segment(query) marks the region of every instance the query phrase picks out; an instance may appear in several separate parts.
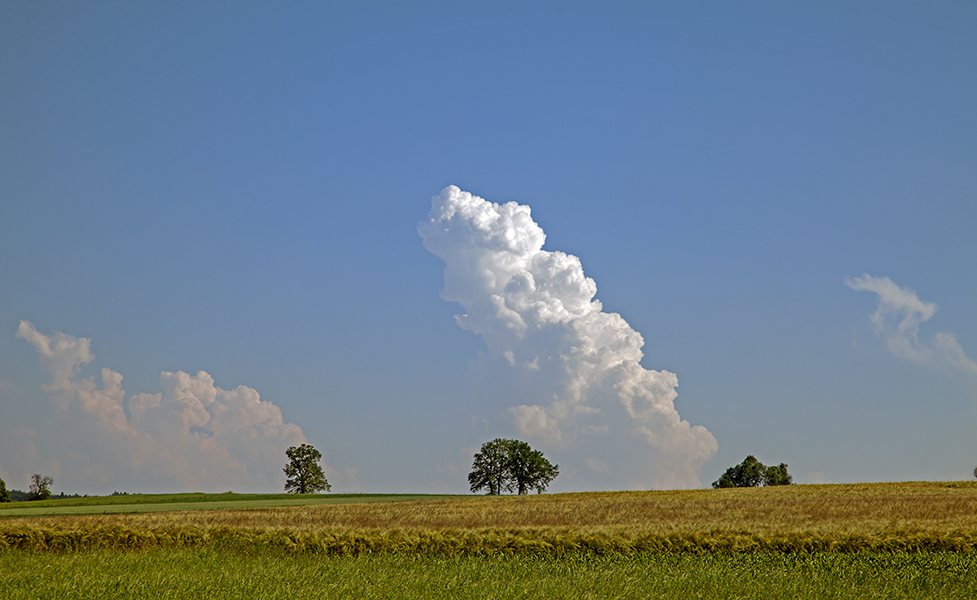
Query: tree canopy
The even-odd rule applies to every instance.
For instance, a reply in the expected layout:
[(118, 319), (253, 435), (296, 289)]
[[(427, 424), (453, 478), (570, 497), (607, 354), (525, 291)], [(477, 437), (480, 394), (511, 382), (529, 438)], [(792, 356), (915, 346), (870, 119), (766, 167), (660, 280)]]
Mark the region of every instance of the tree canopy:
[(787, 471), (787, 463), (781, 463), (777, 466), (769, 466), (764, 470), (763, 486), (788, 485), (793, 483), (792, 477)]
[(9, 492), (6, 487), (4, 480), (0, 477), (0, 503), (11, 502), (11, 497)]
[(511, 491), (510, 476), (508, 465), (508, 447), (512, 440), (498, 438), (483, 444), (480, 451), (474, 455), (472, 469), (468, 476), (471, 491), (476, 492), (483, 489), (487, 489), (489, 495), (498, 495), (505, 491)]
[(472, 470), (468, 476), (471, 491), (475, 492), (485, 489), (489, 495), (498, 495), (504, 492), (515, 492), (523, 496), (533, 489), (541, 494), (559, 474), (558, 466), (551, 463), (543, 455), (541, 451), (532, 449), (525, 441), (497, 438), (483, 444), (480, 450), (473, 458)]
[(712, 483), (712, 488), (749, 487), (783, 485), (793, 484), (792, 477), (788, 472), (786, 463), (781, 463), (777, 466), (765, 466), (752, 455), (748, 455), (739, 465), (728, 468), (718, 480)]
[(285, 493), (306, 494), (318, 493), (323, 490), (330, 491), (331, 487), (326, 478), (320, 465), (321, 453), (309, 444), (303, 444), (297, 447), (292, 445), (285, 451), (290, 462), (283, 468), (286, 477), (285, 488)]

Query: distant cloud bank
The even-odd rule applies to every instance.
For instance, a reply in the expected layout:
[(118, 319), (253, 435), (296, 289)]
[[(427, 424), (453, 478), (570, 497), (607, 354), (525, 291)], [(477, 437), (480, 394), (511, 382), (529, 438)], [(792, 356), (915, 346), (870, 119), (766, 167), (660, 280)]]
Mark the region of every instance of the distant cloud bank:
[(675, 411), (677, 376), (667, 371), (648, 370), (640, 365), (644, 340), (619, 314), (603, 312), (594, 280), (585, 276), (579, 258), (562, 252), (541, 250), (546, 236), (531, 216), (530, 207), (511, 202), (500, 206), (450, 185), (434, 198), (428, 218), (417, 227), (426, 249), (445, 261), (443, 299), (460, 304), (466, 312), (456, 317), (459, 326), (483, 337), (492, 356), (504, 362), (509, 378), (544, 402), (515, 404), (507, 412), (518, 434), (556, 448), (567, 448), (589, 437), (604, 437), (612, 446), (633, 439), (641, 440), (646, 457), (604, 461), (592, 457), (583, 462), (595, 474), (636, 464), (647, 465), (647, 471), (634, 478), (635, 486), (667, 488), (700, 486), (699, 468), (717, 453), (717, 440), (702, 426), (692, 426)]
[(3, 467), (7, 473), (15, 472), (19, 461), (23, 469), (46, 469), (61, 490), (88, 489), (170, 490), (234, 491), (281, 491), (286, 447), (307, 441), (299, 425), (284, 422), (280, 409), (271, 402), (261, 400), (258, 391), (243, 385), (229, 391), (216, 386), (212, 377), (202, 370), (193, 375), (181, 371), (161, 373), (161, 392), (135, 394), (126, 403), (121, 374), (103, 367), (99, 386), (93, 377), (79, 378), (80, 368), (94, 359), (90, 340), (60, 333), (42, 334), (29, 322), (22, 320), (16, 336), (35, 347), (40, 363), (51, 376), (52, 382), (41, 387), (50, 394), (55, 410), (52, 429), (39, 434), (21, 427), (20, 436), (24, 441), (16, 457), (8, 457)]
[(934, 303), (920, 300), (915, 291), (907, 287), (900, 287), (887, 277), (874, 277), (864, 273), (861, 277), (846, 279), (845, 283), (853, 290), (874, 292), (878, 297), (878, 307), (870, 318), (873, 330), (883, 341), (888, 351), (896, 357), (920, 363), (947, 365), (968, 373), (977, 374), (977, 362), (967, 357), (954, 334), (946, 332), (936, 334), (931, 342), (919, 341), (919, 326), (934, 316), (939, 307)]

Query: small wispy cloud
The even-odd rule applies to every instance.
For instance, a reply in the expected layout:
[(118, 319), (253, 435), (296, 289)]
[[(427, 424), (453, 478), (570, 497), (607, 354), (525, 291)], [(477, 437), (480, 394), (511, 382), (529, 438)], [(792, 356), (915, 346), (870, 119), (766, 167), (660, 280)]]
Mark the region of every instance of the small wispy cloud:
[(474, 455), (479, 451), (479, 447), (466, 447), (459, 450), (455, 461), (438, 463), (435, 468), (438, 473), (456, 477), (465, 475), (471, 468)]
[(583, 461), (587, 467), (598, 473), (604, 473), (608, 471), (608, 467), (607, 463), (601, 460), (593, 458), (588, 458)]
[(815, 484), (825, 484), (829, 482), (824, 471), (811, 471), (806, 474), (806, 478), (808, 483)]
[(878, 295), (879, 305), (870, 318), (873, 330), (883, 341), (888, 351), (896, 357), (919, 363), (947, 365), (968, 373), (977, 374), (977, 363), (967, 356), (953, 333), (946, 332), (936, 333), (931, 342), (920, 341), (919, 326), (932, 318), (938, 310), (937, 304), (921, 300), (911, 288), (899, 286), (887, 277), (872, 277), (866, 273), (859, 277), (846, 279), (845, 283), (854, 291), (869, 291)]

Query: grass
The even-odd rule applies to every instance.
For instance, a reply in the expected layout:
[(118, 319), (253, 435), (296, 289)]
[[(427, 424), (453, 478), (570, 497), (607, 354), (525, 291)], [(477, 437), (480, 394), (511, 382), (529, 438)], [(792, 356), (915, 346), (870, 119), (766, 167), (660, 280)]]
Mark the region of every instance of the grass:
[(777, 598), (977, 598), (977, 553), (872, 553), (799, 555), (768, 553), (598, 557), (581, 555), (559, 559), (529, 555), (485, 557), (441, 557), (402, 555), (382, 555), (325, 558), (276, 552), (248, 553), (183, 548), (140, 552), (101, 550), (72, 553), (36, 553), (0, 551), (0, 586), (6, 598), (218, 598), (422, 598)]
[(750, 489), (562, 494), (521, 497), (365, 495), (308, 496), (215, 494), (139, 495), (50, 501), (34, 505), (25, 517), (21, 505), (0, 506), (0, 586), (6, 598), (347, 598), (905, 598), (977, 598), (977, 482), (910, 482), (848, 485), (808, 485)]
[(57, 499), (42, 501), (0, 504), (0, 517), (30, 517), (130, 513), (145, 513), (175, 511), (237, 509), (284, 506), (299, 506), (315, 504), (336, 504), (388, 502), (451, 497), (425, 494), (311, 494), (305, 495), (283, 494), (239, 494), (229, 492), (221, 494), (189, 493), (179, 494), (140, 494)]

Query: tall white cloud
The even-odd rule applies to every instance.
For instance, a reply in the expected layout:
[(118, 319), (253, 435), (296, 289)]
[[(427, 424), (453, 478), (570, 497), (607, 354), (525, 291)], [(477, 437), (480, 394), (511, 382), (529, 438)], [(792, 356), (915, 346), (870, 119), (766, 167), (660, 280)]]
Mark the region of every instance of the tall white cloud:
[(977, 374), (977, 362), (967, 357), (954, 334), (946, 332), (936, 333), (931, 343), (919, 340), (919, 326), (933, 317), (939, 308), (935, 303), (920, 300), (915, 291), (907, 287), (900, 287), (887, 277), (874, 277), (864, 273), (861, 277), (846, 279), (846, 284), (853, 290), (874, 292), (878, 297), (878, 306), (870, 318), (873, 330), (883, 341), (888, 351), (896, 357), (920, 363), (943, 364), (973, 374)]
[[(696, 487), (701, 465), (714, 456), (718, 448), (716, 440), (703, 426), (691, 426), (675, 409), (677, 378), (674, 373), (646, 369), (640, 365), (644, 340), (619, 314), (603, 312), (594, 280), (585, 276), (579, 258), (559, 251), (543, 251), (545, 233), (531, 217), (530, 207), (511, 202), (500, 206), (450, 185), (434, 198), (428, 218), (417, 226), (425, 248), (445, 261), (443, 299), (461, 304), (466, 313), (455, 317), (461, 327), (483, 336), (491, 355), (505, 362), (512, 378), (533, 391), (531, 395), (547, 401), (512, 405), (507, 412), (519, 434), (556, 448), (569, 447), (590, 435), (643, 440), (645, 472), (634, 478), (634, 485), (661, 487)], [(607, 463), (592, 457), (588, 465)]]
[(307, 441), (299, 425), (284, 422), (280, 409), (271, 402), (261, 400), (257, 391), (244, 385), (228, 391), (217, 386), (211, 376), (202, 370), (193, 375), (181, 371), (161, 373), (161, 393), (132, 395), (126, 403), (122, 375), (106, 367), (101, 370), (99, 386), (93, 377), (79, 378), (80, 368), (94, 359), (90, 340), (59, 333), (48, 336), (38, 332), (30, 322), (21, 321), (17, 335), (36, 348), (40, 362), (52, 377), (52, 382), (41, 387), (50, 394), (56, 408), (59, 439), (51, 442), (61, 450), (57, 460), (63, 487), (100, 485), (147, 486), (154, 489), (220, 491), (272, 491), (282, 488), (286, 447)]

